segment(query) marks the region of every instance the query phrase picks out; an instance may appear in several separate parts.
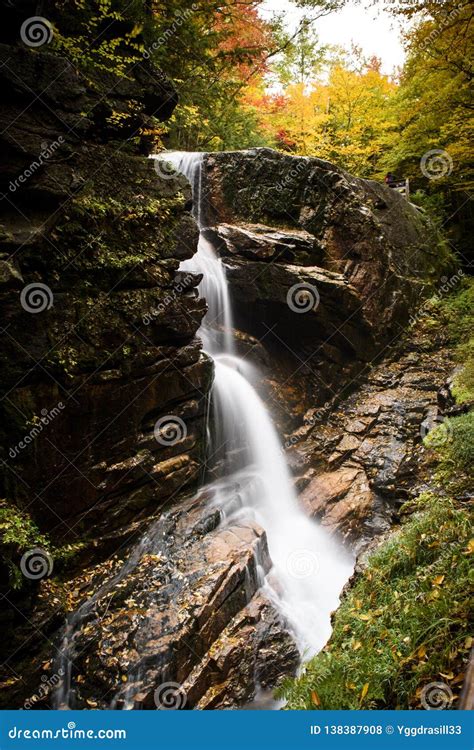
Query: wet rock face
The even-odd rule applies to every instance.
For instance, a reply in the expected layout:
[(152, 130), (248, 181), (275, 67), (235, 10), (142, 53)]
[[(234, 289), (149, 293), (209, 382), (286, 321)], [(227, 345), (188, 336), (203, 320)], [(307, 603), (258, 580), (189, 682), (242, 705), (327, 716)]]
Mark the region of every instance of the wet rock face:
[[(70, 61), (50, 52), (46, 44), (40, 48), (2, 44), (0, 74), (3, 103), (1, 118), (0, 285), (0, 304), (3, 332), (0, 352), (2, 401), (0, 418), (2, 473), (0, 496), (29, 509), (42, 530), (55, 529), (56, 542), (75, 541), (84, 534), (119, 528), (140, 514), (151, 513), (170, 496), (199, 479), (203, 454), (204, 404), (212, 379), (212, 363), (202, 355), (200, 343), (195, 337), (206, 308), (194, 289), (200, 279), (177, 276), (178, 263), (194, 254), (199, 231), (187, 210), (191, 192), (184, 178), (162, 179), (142, 154), (138, 136), (152, 114), (166, 119), (178, 101), (172, 84), (145, 60), (134, 66), (129, 79), (98, 75), (97, 80), (85, 79)], [(154, 431), (157, 420), (172, 414), (178, 419), (178, 441)]]
[(315, 158), (290, 157), (266, 148), (251, 151), (213, 154), (206, 157), (208, 220), (213, 236), (227, 267), (240, 327), (264, 340), (264, 344), (282, 361), (287, 361), (289, 376), (298, 367), (298, 378), (304, 377), (308, 383), (307, 398), (323, 402), (344, 384), (388, 341), (405, 325), (411, 311), (442, 270), (437, 237), (427, 221), (397, 192), (375, 182), (355, 178), (331, 164)]
[[(293, 674), (300, 659), (290, 635), (259, 587), (262, 573), (268, 572), (271, 566), (265, 534), (261, 528), (249, 523), (220, 524), (220, 515), (204, 494), (201, 498), (189, 499), (169, 508), (149, 529), (137, 548), (127, 550), (124, 564), (117, 562), (106, 580), (102, 579), (71, 620), (73, 639), (66, 636), (63, 653), (73, 666), (56, 698), (60, 705), (67, 699), (68, 708), (213, 708), (234, 707), (254, 697), (256, 683), (272, 689), (284, 673)], [(54, 666), (60, 674), (62, 661)]]
[(443, 406), (439, 407), (439, 395), (445, 392), (445, 384), (453, 368), (452, 353), (441, 344), (421, 338), (418, 333), (409, 343), (405, 341), (390, 357), (372, 369), (363, 385), (349, 397), (340, 401), (326, 416), (315, 410), (307, 411), (305, 426), (297, 430), (289, 441), (292, 445), (289, 456), (301, 492), (300, 500), (309, 514), (318, 519), (330, 530), (341, 535), (359, 552), (373, 539), (389, 529), (403, 503), (420, 492), (429, 480), (429, 467), (426, 463), (427, 454), (422, 445), (423, 436), (443, 418)]

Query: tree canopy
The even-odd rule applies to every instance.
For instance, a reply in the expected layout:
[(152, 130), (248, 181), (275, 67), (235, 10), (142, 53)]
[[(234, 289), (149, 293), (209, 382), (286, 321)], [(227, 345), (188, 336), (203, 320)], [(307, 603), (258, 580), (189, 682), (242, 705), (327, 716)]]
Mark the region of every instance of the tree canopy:
[[(459, 213), (468, 227), (473, 214), (469, 198), (474, 177), (470, 146), (473, 135), (472, 65), (473, 47), (472, 0), (418, 0), (408, 3), (372, 3), (402, 22), (407, 59), (403, 69), (386, 74), (377, 58), (366, 58), (360, 49), (342, 50), (323, 45), (318, 38), (318, 19), (346, 5), (344, 0), (294, 0), (293, 4), (304, 11), (298, 25), (290, 31), (283, 15), (262, 15), (262, 0), (150, 0), (145, 3), (136, 0), (60, 0), (54, 44), (86, 71), (90, 64), (125, 76), (142, 57), (149, 59), (171, 79), (179, 94), (179, 105), (169, 123), (156, 125), (153, 134), (157, 146), (189, 150), (228, 150), (266, 145), (295, 154), (312, 155), (328, 159), (358, 175), (379, 179), (388, 171), (411, 178), (415, 193), (425, 206), (441, 208), (441, 221)], [(453, 240), (462, 247), (468, 241), (454, 232)]]

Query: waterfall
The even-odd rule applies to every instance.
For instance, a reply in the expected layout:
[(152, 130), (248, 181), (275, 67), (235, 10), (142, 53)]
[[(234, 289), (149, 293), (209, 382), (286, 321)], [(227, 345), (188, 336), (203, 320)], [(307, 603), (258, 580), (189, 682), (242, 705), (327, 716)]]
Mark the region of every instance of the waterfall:
[[(205, 183), (203, 172), (203, 153), (169, 152), (154, 158), (170, 163), (176, 171), (187, 176), (193, 190), (193, 213), (200, 228), (200, 239), (196, 255), (181, 264), (181, 270), (204, 275), (198, 291), (207, 300), (208, 310), (199, 332), (206, 352), (214, 359), (215, 377), (212, 396), (213, 412), (212, 454), (219, 457), (220, 476), (214, 484), (207, 488), (224, 515), (233, 519), (237, 516), (256, 520), (266, 531), (273, 568), (263, 585), (267, 594), (292, 628), (301, 652), (309, 656), (321, 650), (331, 634), (330, 614), (338, 605), (340, 593), (352, 570), (352, 561), (339, 544), (317, 523), (307, 517), (299, 505), (283, 450), (268, 410), (252, 384), (258, 376), (256, 369), (236, 353), (230, 294), (224, 266), (206, 235), (206, 218)], [(237, 489), (232, 493), (228, 492), (229, 483)]]
[[(200, 238), (196, 255), (181, 264), (180, 270), (203, 275), (198, 291), (207, 300), (208, 310), (199, 331), (205, 351), (215, 362), (215, 376), (212, 394), (212, 413), (209, 452), (216, 460), (216, 478), (201, 491), (219, 508), (224, 523), (240, 520), (257, 522), (266, 532), (273, 567), (266, 577), (261, 563), (256, 560), (260, 587), (291, 629), (302, 656), (310, 657), (324, 646), (331, 633), (330, 614), (337, 607), (341, 590), (351, 573), (352, 561), (339, 544), (316, 523), (308, 518), (299, 505), (283, 450), (268, 410), (252, 384), (261, 378), (256, 367), (238, 354), (233, 323), (231, 297), (223, 261), (218, 257), (206, 231), (206, 210), (203, 183), (203, 155), (188, 153), (169, 153), (154, 158), (171, 162), (174, 169), (184, 174), (192, 184), (194, 199), (193, 212), (200, 229)], [(72, 665), (79, 653), (81, 629), (94, 614), (96, 604), (123, 582), (145, 554), (160, 553), (166, 533), (166, 512), (152, 526), (132, 551), (127, 561), (72, 614), (68, 616), (54, 670), (64, 678), (54, 693), (54, 708), (74, 708), (75, 696), (72, 677)], [(132, 693), (140, 679), (140, 666), (138, 672), (129, 675), (128, 687), (117, 690), (110, 707), (133, 708)]]

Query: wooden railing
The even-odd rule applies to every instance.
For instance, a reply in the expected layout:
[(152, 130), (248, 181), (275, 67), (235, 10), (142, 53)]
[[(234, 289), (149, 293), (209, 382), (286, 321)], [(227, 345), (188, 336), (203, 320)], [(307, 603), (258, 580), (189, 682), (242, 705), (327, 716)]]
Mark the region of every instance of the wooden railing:
[(410, 182), (409, 178), (405, 178), (407, 179), (393, 181), (389, 183), (387, 183), (389, 187), (396, 190), (403, 195), (408, 201), (410, 198)]

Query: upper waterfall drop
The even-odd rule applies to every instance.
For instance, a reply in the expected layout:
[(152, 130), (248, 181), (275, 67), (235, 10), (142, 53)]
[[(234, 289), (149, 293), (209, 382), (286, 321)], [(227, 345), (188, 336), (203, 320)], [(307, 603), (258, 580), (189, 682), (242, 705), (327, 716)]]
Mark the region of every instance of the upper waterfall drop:
[[(207, 488), (225, 515), (252, 518), (265, 529), (271, 558), (274, 566), (264, 585), (267, 594), (293, 629), (300, 650), (308, 655), (314, 654), (324, 646), (331, 633), (330, 614), (337, 607), (340, 593), (352, 570), (352, 560), (335, 540), (315, 522), (308, 518), (299, 505), (283, 450), (267, 408), (251, 383), (253, 367), (236, 353), (231, 301), (224, 265), (206, 235), (206, 212), (202, 153), (171, 152), (158, 155), (157, 159), (171, 163), (176, 171), (187, 176), (193, 190), (193, 213), (201, 231), (198, 249), (194, 257), (181, 263), (180, 270), (204, 275), (198, 290), (209, 304), (200, 332), (205, 350), (215, 361), (215, 377), (212, 396), (213, 424), (211, 446), (212, 455), (219, 458), (220, 479)], [(235, 490), (229, 493), (229, 485)]]
[(200, 330), (200, 335), (203, 341), (204, 350), (212, 356), (224, 351), (230, 354), (234, 353), (233, 324), (229, 292), (224, 268), (221, 259), (217, 256), (211, 243), (205, 236), (205, 209), (203, 197), (203, 182), (202, 165), (203, 153), (171, 152), (154, 157), (161, 161), (169, 162), (177, 173), (182, 174), (187, 178), (191, 186), (193, 195), (193, 207), (192, 212), (200, 230), (200, 235), (197, 253), (190, 259), (182, 262), (180, 266), (181, 271), (203, 276), (199, 289), (201, 296), (207, 301), (208, 310)]

